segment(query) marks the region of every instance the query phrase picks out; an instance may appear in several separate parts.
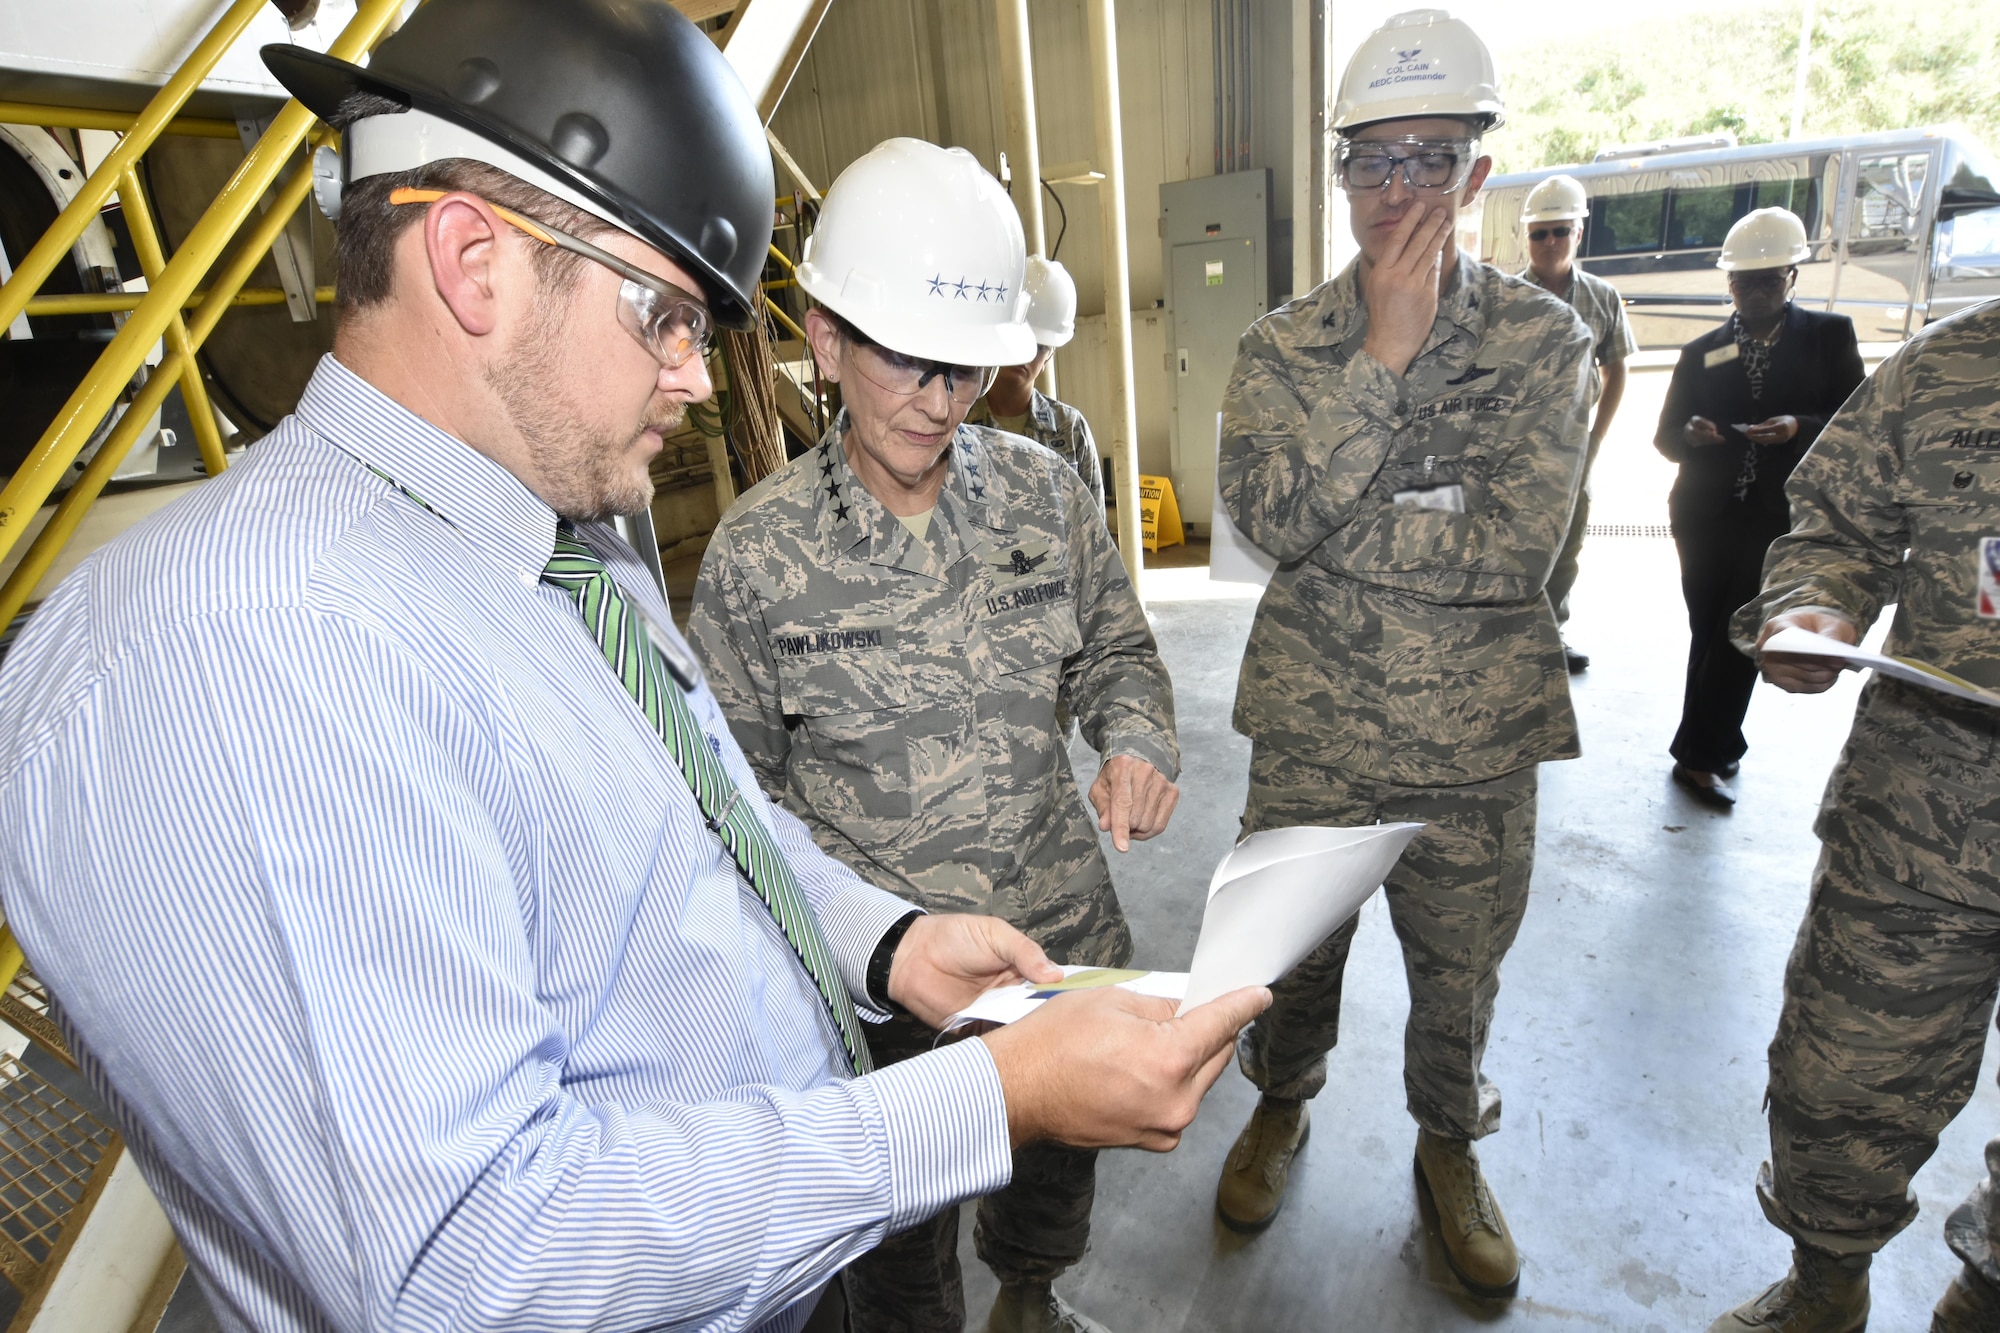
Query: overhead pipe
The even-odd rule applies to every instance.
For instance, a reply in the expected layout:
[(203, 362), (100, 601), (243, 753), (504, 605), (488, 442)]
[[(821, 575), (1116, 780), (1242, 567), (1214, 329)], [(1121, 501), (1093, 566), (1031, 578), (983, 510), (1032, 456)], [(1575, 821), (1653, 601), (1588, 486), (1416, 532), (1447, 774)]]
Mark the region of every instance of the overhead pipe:
[[(995, 0), (999, 45), (999, 64), (1006, 130), (1005, 140), (1013, 178), (1012, 197), (1022, 219), (1028, 255), (1047, 257), (1046, 227), (1027, 0)], [(1039, 377), (1041, 391), (1052, 396), (1056, 393), (1055, 364), (1052, 358)]]
[(1238, 93), (1240, 101), (1238, 121), (1238, 155), (1237, 170), (1249, 170), (1253, 160), (1253, 142), (1255, 122), (1255, 14), (1250, 0), (1237, 0), (1241, 30), (1238, 43)]
[(1223, 9), (1229, 0), (1211, 0), (1211, 27), (1213, 103), (1214, 113), (1214, 174), (1220, 175), (1225, 173), (1225, 159), (1226, 129), (1224, 108), (1226, 92), (1224, 69)]
[(1309, 138), (1307, 241), (1309, 246), (1308, 290), (1326, 281), (1331, 275), (1332, 238), (1331, 217), (1333, 182), (1332, 166), (1331, 95), (1331, 19), (1328, 0), (1309, 0), (1308, 35), (1309, 46), (1308, 111), (1305, 123)]
[(1143, 550), (1139, 510), (1137, 438), (1126, 215), (1115, 8), (1112, 0), (1085, 0), (1092, 71), (1098, 167), (1104, 174), (1099, 194), (1111, 400), (1111, 441), (1120, 551), (1136, 595), (1143, 597)]

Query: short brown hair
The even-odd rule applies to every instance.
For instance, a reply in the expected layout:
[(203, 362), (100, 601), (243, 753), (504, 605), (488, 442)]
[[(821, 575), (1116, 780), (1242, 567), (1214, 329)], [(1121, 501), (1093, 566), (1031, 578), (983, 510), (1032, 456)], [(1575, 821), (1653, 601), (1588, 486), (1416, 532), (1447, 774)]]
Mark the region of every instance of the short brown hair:
[[(423, 217), (424, 207), (390, 204), (390, 195), (399, 188), (468, 192), (533, 220), (587, 239), (615, 230), (609, 223), (499, 169), (470, 159), (450, 157), (408, 171), (375, 175), (352, 183), (343, 190), (336, 229), (337, 303), (342, 312), (357, 311), (385, 300), (391, 294), (394, 247), (405, 229)], [(569, 287), (587, 260), (555, 247), (536, 244), (531, 258), (541, 279), (559, 290)], [(344, 102), (334, 120), (342, 130), (366, 116), (396, 112), (404, 109), (384, 98), (358, 93)]]

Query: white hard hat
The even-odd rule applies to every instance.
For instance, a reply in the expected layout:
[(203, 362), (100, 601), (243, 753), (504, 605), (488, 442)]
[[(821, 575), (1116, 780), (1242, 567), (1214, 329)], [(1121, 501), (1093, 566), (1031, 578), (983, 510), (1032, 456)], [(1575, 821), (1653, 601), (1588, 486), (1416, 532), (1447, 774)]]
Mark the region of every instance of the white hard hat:
[(1347, 66), (1334, 110), (1333, 128), (1344, 135), (1366, 124), (1390, 120), (1451, 117), (1473, 120), (1484, 131), (1504, 124), (1504, 108), (1492, 58), (1485, 45), (1469, 25), (1438, 9), (1419, 9), (1396, 14), (1362, 42)]
[(1589, 214), (1589, 200), (1584, 186), (1576, 178), (1565, 175), (1554, 175), (1536, 184), (1526, 196), (1522, 222), (1532, 223), (1579, 219)]
[(1001, 366), (1024, 364), (1036, 355), (1036, 339), (1026, 321), (1026, 249), (1018, 214), (1003, 188), (965, 148), (946, 149), (914, 138), (889, 138), (849, 165), (828, 189), (816, 229), (806, 245), (796, 276), (807, 293), (881, 346), (917, 358), (962, 365)]
[(1750, 212), (1735, 223), (1726, 236), (1716, 267), (1728, 271), (1754, 270), (1787, 267), (1808, 260), (1811, 253), (1803, 223), (1798, 216), (1786, 208), (1773, 206)]
[(1027, 261), (1025, 287), (1028, 297), (1026, 320), (1039, 345), (1054, 348), (1065, 345), (1074, 338), (1077, 297), (1074, 281), (1059, 262), (1031, 255)]

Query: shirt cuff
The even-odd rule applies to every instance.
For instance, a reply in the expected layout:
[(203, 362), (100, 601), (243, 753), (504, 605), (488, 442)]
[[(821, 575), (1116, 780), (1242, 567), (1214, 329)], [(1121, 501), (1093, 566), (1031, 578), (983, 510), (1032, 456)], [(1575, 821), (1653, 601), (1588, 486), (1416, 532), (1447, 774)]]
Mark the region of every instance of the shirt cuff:
[(1177, 745), (1160, 736), (1141, 732), (1114, 735), (1108, 738), (1101, 754), (1104, 761), (1120, 755), (1128, 755), (1144, 760), (1170, 781), (1177, 781), (1180, 767)]
[(1346, 395), (1358, 410), (1393, 427), (1404, 413), (1406, 381), (1364, 351), (1354, 356), (1342, 371)]
[(888, 929), (903, 917), (922, 908), (856, 878), (816, 912), (820, 930), (858, 1012), (879, 1022), (891, 1016), (888, 1011), (875, 1007), (867, 990), (867, 968), (877, 945)]
[(1004, 1095), (997, 1069), (986, 1045), (974, 1037), (873, 1072), (848, 1084), (855, 1097), (871, 1102), (885, 1132), (890, 1174), (890, 1213), (885, 1233), (893, 1234), (962, 1201), (999, 1191), (1011, 1181), (1013, 1158)]

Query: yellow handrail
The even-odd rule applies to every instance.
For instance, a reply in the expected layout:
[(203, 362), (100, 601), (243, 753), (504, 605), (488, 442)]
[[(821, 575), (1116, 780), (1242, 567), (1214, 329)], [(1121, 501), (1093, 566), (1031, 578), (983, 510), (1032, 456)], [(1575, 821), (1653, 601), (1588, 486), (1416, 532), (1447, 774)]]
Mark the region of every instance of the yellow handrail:
[[(106, 112), (13, 101), (0, 100), (0, 123), (129, 132), (137, 119), (137, 113)], [(160, 133), (186, 137), (208, 137), (235, 141), (239, 139), (239, 131), (235, 121), (198, 117), (176, 117), (165, 124)]]
[(10, 928), (0, 924), (0, 992), (11, 986), (15, 978), (25, 965), (25, 957)]
[[(313, 115), (296, 101), (288, 102), (194, 228), (103, 353), (91, 373), (73, 393), (0, 494), (0, 560), (10, 553), (29, 523), (118, 398), (172, 318), (252, 212), (314, 123)], [(402, 0), (360, 0), (355, 16), (326, 52), (337, 59), (352, 60), (365, 53), (402, 10)], [(218, 319), (227, 305), (214, 299), (226, 284), (216, 283), (189, 331), (197, 347), (205, 334), (201, 324)], [(284, 220), (273, 206), (252, 234), (275, 237)], [(308, 165), (294, 173), (294, 183), (310, 184)], [(247, 272), (261, 257), (261, 251), (244, 263), (240, 247), (237, 261)]]
[[(76, 479), (17, 566), (0, 587), (0, 625), (7, 625), (19, 614), (121, 462), (136, 443), (140, 434), (181, 376), (200, 374), (190, 358), (171, 350), (147, 380), (80, 477)], [(190, 347), (198, 351), (233, 302), (238, 291), (304, 200), (311, 187), (310, 167), (301, 167), (277, 192), (273, 204), (205, 294), (187, 327)], [(314, 138), (331, 138), (331, 131), (322, 130)], [(20, 539), (18, 531), (9, 538), (9, 547)]]
[[(220, 433), (181, 313), (177, 310), (171, 313), (164, 335), (167, 350), (178, 354), (193, 372), (182, 375), (182, 392), (196, 442), (210, 476), (218, 475), (226, 466)], [(135, 171), (129, 170), (122, 176), (118, 192), (139, 263), (149, 285), (165, 267), (166, 262), (153, 218)]]
[(57, 266), (68, 257), (76, 240), (97, 216), (125, 172), (132, 169), (213, 68), (262, 9), (264, 0), (237, 0), (134, 121), (131, 129), (91, 175), (42, 238), (15, 266), (14, 274), (0, 289), (0, 328), (9, 327)]
[(769, 248), (770, 257), (776, 261), (788, 274), (794, 271), (794, 263), (773, 244)]
[(76, 530), (89, 506), (96, 500), (146, 426), (191, 364), (180, 352), (169, 352), (151, 374), (82, 474), (74, 482), (20, 562), (0, 586), (0, 625), (11, 624)]
[[(57, 315), (88, 315), (125, 312), (137, 308), (145, 296), (145, 292), (91, 293), (33, 297), (27, 305), (26, 312), (31, 317)], [(288, 295), (281, 287), (242, 288), (230, 303), (237, 307), (264, 307), (288, 304)], [(315, 299), (320, 304), (331, 304), (336, 298), (336, 289), (330, 285), (315, 288)], [(183, 303), (183, 309), (192, 309), (202, 304), (208, 294), (207, 288), (192, 293)]]
[[(766, 303), (764, 309), (783, 327), (802, 343), (807, 341), (804, 331), (780, 310), (774, 305)], [(6, 623), (4, 618), (0, 618), (0, 624)]]

